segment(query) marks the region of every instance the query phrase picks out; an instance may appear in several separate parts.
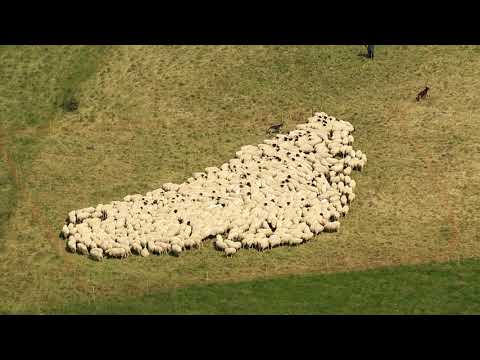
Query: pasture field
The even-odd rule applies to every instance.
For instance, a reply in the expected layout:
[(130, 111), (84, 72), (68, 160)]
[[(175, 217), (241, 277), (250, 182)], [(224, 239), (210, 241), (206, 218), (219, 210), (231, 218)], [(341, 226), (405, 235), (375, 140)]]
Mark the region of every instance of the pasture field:
[(201, 315), (206, 314), (288, 315), (331, 314), (391, 314), (395, 315), (408, 314), (420, 315), (439, 314), (480, 314), (480, 288), (478, 280), (480, 262), (475, 259), (458, 262), (390, 267), (357, 272), (287, 276), (230, 283), (217, 283), (153, 291), (139, 297), (118, 297), (115, 301), (97, 300), (92, 299), (85, 303), (70, 303), (50, 309), (51, 312), (65, 314), (171, 314)]
[[(377, 46), (374, 62), (358, 55), (366, 49), (354, 46), (0, 46), (0, 313), (266, 313), (269, 298), (279, 299), (271, 313), (479, 313), (478, 289), (474, 274), (478, 271), (480, 252), (480, 96), (480, 46)], [(225, 258), (208, 242), (200, 250), (188, 251), (180, 257), (131, 257), (125, 261), (109, 260), (99, 263), (66, 252), (59, 233), (68, 211), (120, 199), (128, 194), (145, 193), (167, 182), (182, 182), (194, 172), (226, 162), (242, 145), (262, 143), (268, 126), (284, 119), (287, 132), (306, 120), (312, 111), (322, 111), (355, 125), (355, 146), (367, 154), (369, 160), (363, 173), (355, 173), (357, 197), (338, 233), (324, 234), (304, 245), (263, 252), (243, 250), (232, 258)], [(427, 84), (431, 89), (430, 98), (417, 103), (414, 96)], [(61, 104), (72, 97), (80, 103), (77, 111), (67, 112)]]

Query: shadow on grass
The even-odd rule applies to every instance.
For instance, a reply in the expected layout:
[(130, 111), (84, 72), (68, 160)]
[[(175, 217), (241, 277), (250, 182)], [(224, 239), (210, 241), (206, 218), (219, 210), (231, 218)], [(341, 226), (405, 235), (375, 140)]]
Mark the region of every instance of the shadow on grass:
[(360, 52), (362, 53), (358, 53), (357, 56), (362, 57), (367, 59), (371, 59), (370, 58), (367, 53)]
[(466, 260), (461, 262), (385, 268), (359, 272), (281, 277), (273, 279), (221, 284), (213, 284), (153, 292), (140, 297), (103, 300), (88, 303), (66, 304), (60, 308), (45, 310), (49, 313), (76, 314), (316, 314), (467, 314), (480, 313), (480, 284), (477, 280), (477, 275), (480, 268), (480, 260)]

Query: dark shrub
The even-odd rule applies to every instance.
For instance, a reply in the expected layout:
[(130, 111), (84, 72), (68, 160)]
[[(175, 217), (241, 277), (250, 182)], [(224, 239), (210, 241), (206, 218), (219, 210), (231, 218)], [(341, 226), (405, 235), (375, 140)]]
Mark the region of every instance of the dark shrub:
[(73, 96), (71, 97), (66, 98), (63, 104), (63, 109), (68, 112), (72, 112), (78, 109), (78, 102)]
[(61, 105), (64, 111), (69, 112), (73, 112), (77, 110), (79, 106), (79, 102), (75, 98), (72, 92), (68, 90), (67, 90), (64, 95)]

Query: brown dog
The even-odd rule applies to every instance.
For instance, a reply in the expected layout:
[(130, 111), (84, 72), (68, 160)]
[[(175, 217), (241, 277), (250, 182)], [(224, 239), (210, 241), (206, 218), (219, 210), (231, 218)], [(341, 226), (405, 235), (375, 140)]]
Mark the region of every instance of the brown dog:
[(270, 134), (275, 132), (279, 132), (280, 130), (284, 125), (283, 121), (282, 123), (273, 125), (267, 130), (267, 134)]
[(417, 98), (416, 96), (416, 100), (417, 102), (421, 100), (419, 99), (423, 99), (428, 96), (427, 95), (427, 94), (430, 88), (428, 86), (426, 87), (425, 88), (425, 89), (418, 93)]

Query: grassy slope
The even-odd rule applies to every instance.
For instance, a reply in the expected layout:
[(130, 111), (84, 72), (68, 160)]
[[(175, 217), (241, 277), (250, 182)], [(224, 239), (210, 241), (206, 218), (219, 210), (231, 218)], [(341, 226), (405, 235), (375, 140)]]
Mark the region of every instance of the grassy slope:
[[(135, 296), (173, 287), (216, 281), (225, 282), (293, 274), (355, 270), (406, 263), (421, 263), (479, 256), (478, 222), (480, 179), (474, 176), (479, 170), (478, 98), (474, 96), (480, 77), (479, 47), (379, 47), (375, 63), (358, 56), (361, 47), (222, 46), (204, 47), (157, 46), (151, 47), (130, 46), (112, 48), (94, 75), (76, 86), (80, 102), (80, 112), (46, 117), (56, 120), (41, 136), (29, 129), (10, 131), (17, 137), (27, 135), (39, 145), (35, 151), (20, 151), (18, 141), (8, 147), (18, 163), (21, 154), (31, 156), (31, 165), (20, 169), (27, 193), (22, 193), (11, 217), (6, 252), (0, 264), (3, 276), (0, 280), (1, 311), (45, 311), (56, 303), (79, 303)], [(120, 198), (129, 193), (145, 192), (167, 181), (180, 182), (193, 172), (228, 160), (241, 145), (262, 142), (267, 124), (286, 118), (289, 129), (305, 120), (312, 109), (322, 110), (356, 125), (356, 146), (367, 153), (369, 161), (365, 172), (354, 176), (358, 183), (357, 200), (338, 234), (322, 234), (317, 240), (296, 248), (280, 248), (264, 254), (253, 251), (241, 251), (234, 259), (225, 259), (208, 246), (175, 259), (170, 257), (131, 258), (126, 262), (110, 261), (95, 265), (86, 258), (65, 253), (57, 236), (66, 213), (70, 210)], [(412, 100), (425, 83), (432, 87), (431, 99), (420, 104)], [(44, 91), (50, 102), (54, 98), (49, 87)], [(95, 151), (85, 150), (89, 144), (95, 144)]]
[(0, 240), (4, 234), (6, 222), (14, 206), (16, 198), (17, 183), (28, 168), (36, 155), (41, 141), (40, 130), (48, 130), (57, 115), (62, 115), (60, 105), (66, 94), (75, 92), (79, 84), (94, 73), (99, 59), (104, 52), (105, 48), (99, 47), (63, 46), (0, 46), (0, 94), (0, 147), (2, 158), (0, 166)]
[[(27, 180), (35, 158), (41, 153), (44, 140), (51, 132), (58, 119), (64, 116), (61, 104), (67, 94), (76, 94), (79, 85), (94, 73), (106, 52), (106, 47), (69, 46), (0, 46), (0, 130), (0, 256), (2, 256), (0, 278), (0, 298), (3, 304), (7, 303), (6, 299), (13, 295), (12, 302), (19, 301), (17, 295), (30, 285), (34, 272), (36, 277), (41, 277), (43, 269), (38, 268), (29, 270), (30, 261), (43, 260), (42, 264), (51, 259), (50, 248), (41, 243), (37, 245), (32, 241), (32, 234), (40, 235), (41, 227), (45, 227), (45, 223), (40, 224), (37, 204), (32, 201), (32, 189), (28, 187)], [(15, 251), (27, 244), (26, 253), (33, 257), (24, 258)], [(26, 220), (22, 225), (18, 220), (19, 216)], [(27, 212), (31, 218), (26, 217)]]
[(119, 297), (112, 301), (92, 298), (89, 303), (77, 304), (70, 303), (50, 309), (50, 312), (61, 314), (256, 314), (480, 314), (480, 285), (478, 281), (480, 262), (471, 260), (462, 262), (385, 268), (360, 272), (294, 276), (225, 284), (214, 284), (154, 292), (140, 297), (126, 298)]

